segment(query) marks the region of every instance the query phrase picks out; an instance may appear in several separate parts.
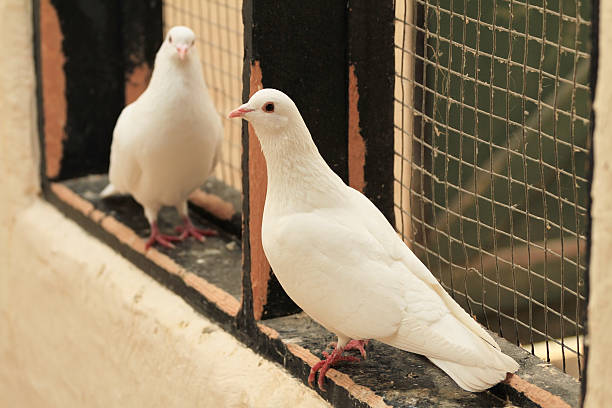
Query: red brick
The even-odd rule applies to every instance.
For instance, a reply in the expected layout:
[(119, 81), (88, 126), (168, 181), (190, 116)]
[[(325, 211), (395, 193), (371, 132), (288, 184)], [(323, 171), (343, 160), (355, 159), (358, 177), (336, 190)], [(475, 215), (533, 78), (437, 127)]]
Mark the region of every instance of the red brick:
[(179, 276), (183, 278), (187, 272), (180, 266), (169, 257), (154, 248), (149, 248), (146, 252), (146, 257), (165, 270), (170, 273)]
[(53, 192), (63, 201), (71, 206), (83, 214), (87, 216), (95, 209), (92, 204), (82, 198), (67, 187), (62, 184), (58, 183), (51, 183), (50, 187)]
[(257, 325), (261, 332), (267, 335), (269, 338), (274, 339), (278, 339), (280, 336), (278, 332), (272, 328), (269, 327), (261, 323), (258, 323)]
[(570, 405), (564, 401), (559, 397), (554, 395), (549, 392), (538, 387), (524, 380), (515, 374), (509, 374), (505, 382), (506, 383), (519, 392), (523, 394), (529, 399), (543, 408), (570, 408)]
[(209, 194), (201, 190), (197, 190), (189, 196), (189, 200), (194, 204), (202, 208), (219, 219), (226, 220), (230, 220), (236, 212), (234, 206), (230, 203), (213, 194)]
[(222, 310), (229, 315), (236, 316), (240, 308), (240, 303), (232, 296), (223, 290), (214, 285), (211, 284), (204, 279), (188, 271), (183, 278), (186, 284), (195, 289), (210, 301), (214, 303)]

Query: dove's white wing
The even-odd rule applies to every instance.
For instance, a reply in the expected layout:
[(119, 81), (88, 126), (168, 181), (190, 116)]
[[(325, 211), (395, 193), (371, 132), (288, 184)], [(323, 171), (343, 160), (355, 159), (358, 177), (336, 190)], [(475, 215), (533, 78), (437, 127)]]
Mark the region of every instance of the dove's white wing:
[(212, 174), (216, 167), (219, 162), (221, 161), (222, 157), (222, 146), (223, 144), (221, 138), (217, 143), (216, 150), (215, 148), (215, 153), (210, 170), (210, 174)]
[(138, 162), (138, 152), (135, 146), (136, 139), (134, 132), (138, 132), (138, 128), (132, 124), (134, 114), (133, 110), (138, 101), (136, 101), (124, 108), (117, 121), (113, 134), (113, 139), (111, 149), (109, 172), (109, 179), (117, 191), (124, 193), (133, 191), (141, 180), (142, 170)]
[(422, 279), (407, 267), (405, 260), (393, 257), (377, 237), (368, 231), (363, 222), (370, 214), (354, 213), (346, 209), (347, 203), (343, 203), (343, 208), (326, 208), (278, 217), (264, 223), (263, 237), (266, 254), (279, 280), (291, 298), (313, 318), (331, 331), (355, 339), (375, 338), (405, 350), (462, 364), (477, 364), (482, 361), (482, 351), (467, 328), (456, 318), (443, 299), (430, 283)]
[(404, 243), (380, 211), (362, 194), (352, 188), (348, 188), (351, 205), (358, 213), (363, 215), (361, 221), (365, 227), (386, 250), (392, 259), (402, 262), (408, 270), (433, 290), (442, 300), (453, 316), (457, 319), (476, 335), (494, 347), (500, 349), (494, 340), (465, 310), (460, 307), (444, 289), (428, 269)]
[(358, 192), (349, 188), (350, 201), (352, 209), (362, 215), (361, 219), (365, 227), (388, 251), (391, 258), (401, 262), (411, 274), (425, 284), (431, 290), (424, 294), (430, 302), (434, 300), (440, 301), (438, 310), (444, 310), (437, 320), (426, 321), (424, 314), (415, 314), (414, 310), (407, 310), (399, 330), (395, 335), (379, 340), (401, 349), (420, 353), (425, 355), (443, 370), (464, 389), (475, 392), (487, 389), (505, 379), (507, 372), (515, 372), (519, 367), (518, 363), (500, 351), (500, 347), (488, 333), (452, 299), (426, 267), (402, 241), (382, 214), (367, 198)]

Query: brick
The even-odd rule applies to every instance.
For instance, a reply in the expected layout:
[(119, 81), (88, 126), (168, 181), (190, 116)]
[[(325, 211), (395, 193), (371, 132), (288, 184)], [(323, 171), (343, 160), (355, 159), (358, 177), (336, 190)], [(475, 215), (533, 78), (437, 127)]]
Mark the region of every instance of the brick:
[(257, 325), (261, 332), (265, 334), (271, 339), (278, 339), (280, 336), (278, 332), (272, 328), (269, 327), (261, 323), (258, 323)]
[(570, 408), (570, 405), (564, 401), (559, 397), (554, 395), (547, 391), (540, 388), (539, 387), (524, 380), (516, 374), (509, 374), (507, 379), (504, 382), (520, 393), (524, 394), (527, 398), (542, 408)]
[(86, 216), (88, 216), (94, 209), (93, 205), (89, 202), (82, 198), (67, 187), (61, 184), (57, 183), (51, 183), (50, 187), (53, 192), (63, 201), (71, 206)]
[(204, 279), (192, 273), (188, 272), (183, 277), (183, 279), (187, 285), (192, 287), (195, 289), (210, 301), (214, 303), (222, 310), (226, 313), (232, 316), (236, 316), (240, 308), (240, 303), (232, 296), (223, 290), (214, 285), (211, 284)]
[(198, 189), (189, 196), (189, 201), (205, 210), (219, 219), (224, 220), (231, 220), (236, 211), (232, 204), (215, 195), (207, 193)]
[(180, 266), (169, 257), (161, 252), (154, 248), (150, 248), (146, 252), (146, 257), (165, 270), (170, 273), (184, 278), (187, 273), (184, 268)]

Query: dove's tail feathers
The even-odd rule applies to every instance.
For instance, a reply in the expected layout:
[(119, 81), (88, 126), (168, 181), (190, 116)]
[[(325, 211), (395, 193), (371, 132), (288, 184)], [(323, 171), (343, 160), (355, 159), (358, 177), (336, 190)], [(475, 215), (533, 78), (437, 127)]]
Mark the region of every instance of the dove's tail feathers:
[(489, 388), (506, 379), (507, 373), (513, 373), (519, 368), (519, 364), (515, 360), (501, 352), (494, 353), (497, 361), (491, 362), (484, 367), (469, 366), (445, 360), (430, 358), (431, 361), (445, 372), (463, 389), (472, 392), (480, 392)]
[(119, 190), (111, 183), (109, 183), (102, 191), (100, 194), (101, 197), (104, 198), (120, 194)]

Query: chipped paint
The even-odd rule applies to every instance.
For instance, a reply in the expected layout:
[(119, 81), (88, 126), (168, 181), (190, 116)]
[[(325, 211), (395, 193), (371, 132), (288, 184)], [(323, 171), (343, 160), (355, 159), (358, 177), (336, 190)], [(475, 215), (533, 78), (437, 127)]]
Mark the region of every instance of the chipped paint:
[(146, 89), (152, 74), (152, 70), (146, 62), (134, 68), (130, 75), (127, 77), (125, 85), (125, 105), (129, 104), (136, 100)]
[(64, 129), (66, 122), (66, 83), (64, 69), (65, 57), (62, 50), (62, 44), (63, 38), (57, 13), (49, 0), (41, 0), (40, 4), (41, 56), (42, 74), (44, 78), (42, 89), (45, 124), (44, 128), (45, 140), (44, 152), (45, 151), (46, 174), (50, 179), (59, 176), (61, 162), (63, 155), (63, 143), (66, 138), (66, 134)]
[(358, 107), (359, 97), (358, 81), (355, 72), (355, 67), (353, 63), (349, 67), (348, 101), (349, 105), (348, 116), (348, 158), (349, 180), (349, 185), (359, 191), (363, 192), (366, 184), (365, 179), (366, 146), (361, 132)]
[(264, 334), (271, 339), (279, 339), (280, 337), (279, 333), (275, 330), (261, 323), (258, 323), (257, 325), (260, 331)]
[[(249, 123), (248, 127), (249, 135), (248, 165), (249, 183), (249, 222), (250, 226), (249, 235), (251, 255), (251, 280), (253, 300), (253, 312), (256, 320), (260, 320), (267, 300), (268, 283), (270, 276), (270, 266), (263, 250), (261, 235), (261, 226), (267, 186), (267, 173), (265, 161), (260, 145), (253, 128)], [(255, 60), (251, 65), (250, 88), (250, 96), (262, 88), (262, 73), (259, 61)]]

